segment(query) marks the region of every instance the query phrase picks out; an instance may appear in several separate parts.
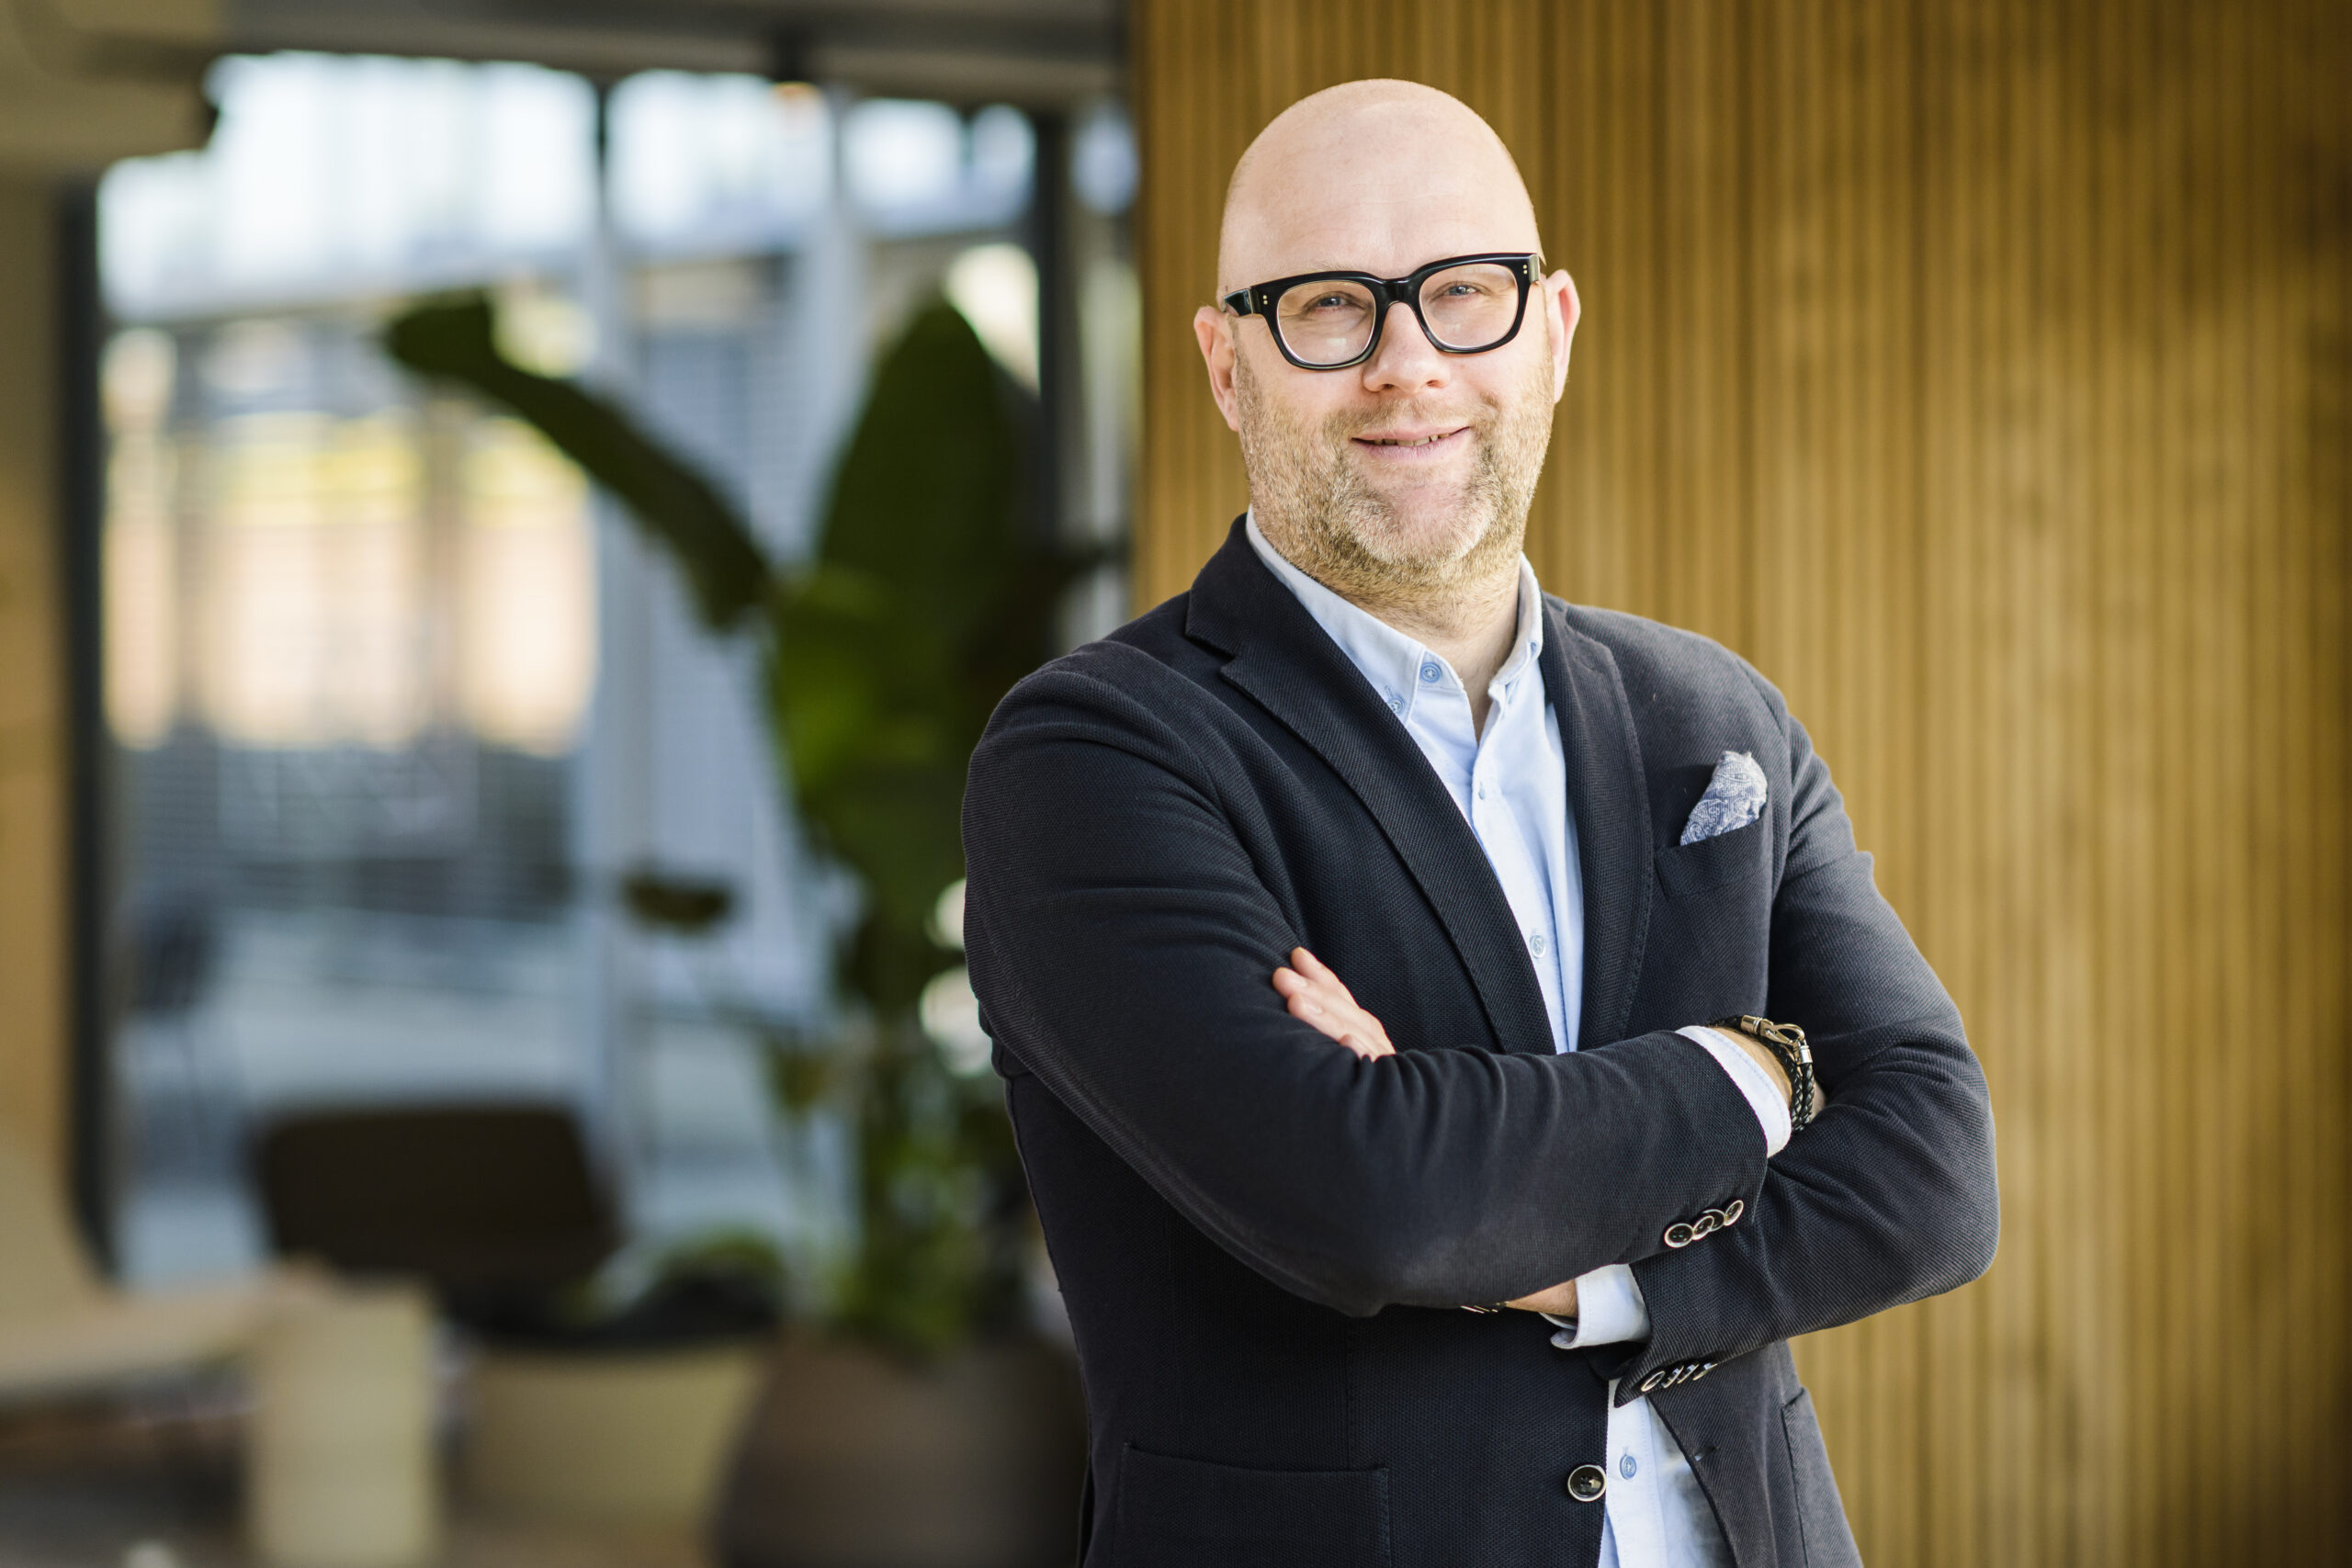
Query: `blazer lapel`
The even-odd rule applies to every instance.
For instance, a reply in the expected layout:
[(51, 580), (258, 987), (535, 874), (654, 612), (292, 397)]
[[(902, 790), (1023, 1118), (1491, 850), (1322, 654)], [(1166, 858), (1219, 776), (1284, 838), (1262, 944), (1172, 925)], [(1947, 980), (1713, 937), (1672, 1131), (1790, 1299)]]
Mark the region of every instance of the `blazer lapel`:
[(1582, 889), (1585, 949), (1578, 1039), (1580, 1048), (1606, 1044), (1623, 1036), (1636, 989), (1645, 946), (1653, 859), (1647, 795), (1637, 733), (1615, 660), (1605, 645), (1571, 628), (1557, 602), (1545, 598), (1546, 635), (1540, 665), (1561, 731)]
[(1469, 973), (1496, 1039), (1505, 1049), (1550, 1053), (1552, 1037), (1542, 994), (1506, 897), (1474, 834), (1402, 724), (1297, 601), (1258, 559), (1238, 524), (1194, 582), (1187, 616), (1187, 634), (1231, 655), (1221, 673), (1319, 755), (1371, 814), (1428, 899)]

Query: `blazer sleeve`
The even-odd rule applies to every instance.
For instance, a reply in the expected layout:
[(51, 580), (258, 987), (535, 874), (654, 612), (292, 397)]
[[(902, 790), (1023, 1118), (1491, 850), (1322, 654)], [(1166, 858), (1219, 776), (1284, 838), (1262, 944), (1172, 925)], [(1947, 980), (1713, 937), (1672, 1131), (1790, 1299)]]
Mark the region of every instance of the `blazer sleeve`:
[(1238, 1258), (1295, 1294), (1361, 1316), (1393, 1303), (1447, 1307), (1513, 1298), (1653, 1247), (1664, 1224), (1760, 1185), (1764, 1144), (1747, 1103), (1705, 1050), (1668, 1032), (1644, 1049), (1556, 1056), (1440, 1049), (1365, 1061), (1289, 1016), (1270, 976), (1299, 942), (1218, 804), (1208, 774), (1172, 728), (1127, 691), (1064, 663), (1030, 678), (1001, 707), (973, 761), (966, 799), (967, 945), (972, 980), (999, 1047), (1026, 1067), (1188, 1220)]
[(1791, 841), (1772, 909), (1766, 1015), (1805, 1028), (1829, 1105), (1771, 1161), (1751, 1215), (1698, 1246), (1650, 1257), (1633, 1265), (1651, 1315), (1651, 1336), (1615, 1368), (1621, 1402), (1634, 1397), (1650, 1371), (1685, 1362), (1719, 1360), (1959, 1287), (1988, 1268), (1998, 1238), (1998, 1209), (1989, 1094), (1954, 1005), (1874, 883), (1871, 855), (1860, 851), (1827, 768), (1770, 684), (1750, 671), (1787, 738), (1792, 783)]

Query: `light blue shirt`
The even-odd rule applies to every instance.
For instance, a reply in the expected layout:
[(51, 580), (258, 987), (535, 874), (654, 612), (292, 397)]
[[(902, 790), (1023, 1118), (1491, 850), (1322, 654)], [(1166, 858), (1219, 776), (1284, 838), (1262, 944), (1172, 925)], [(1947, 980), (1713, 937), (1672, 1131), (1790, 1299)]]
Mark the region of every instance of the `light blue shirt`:
[[(1314, 580), (1271, 547), (1251, 513), (1245, 526), (1250, 545), (1402, 723), (1465, 818), (1500, 883), (1542, 989), (1555, 1051), (1575, 1050), (1584, 977), (1582, 893), (1562, 738), (1539, 668), (1545, 629), (1542, 597), (1532, 566), (1521, 558), (1516, 633), (1511, 653), (1487, 688), (1490, 705), (1483, 734), (1475, 728), (1468, 693), (1448, 661)], [(1645, 1397), (1615, 1406), (1612, 1382), (1608, 1424), (1608, 1489), (1600, 1568), (1728, 1568), (1732, 1555), (1685, 1456)], [(1611, 1264), (1577, 1279), (1579, 1318), (1553, 1337), (1566, 1349), (1641, 1339), (1650, 1332), (1646, 1306), (1629, 1267)], [(1715, 1032), (1695, 1027), (1680, 1032), (1711, 1053), (1755, 1108), (1771, 1153), (1790, 1136), (1787, 1103), (1760, 1066)]]

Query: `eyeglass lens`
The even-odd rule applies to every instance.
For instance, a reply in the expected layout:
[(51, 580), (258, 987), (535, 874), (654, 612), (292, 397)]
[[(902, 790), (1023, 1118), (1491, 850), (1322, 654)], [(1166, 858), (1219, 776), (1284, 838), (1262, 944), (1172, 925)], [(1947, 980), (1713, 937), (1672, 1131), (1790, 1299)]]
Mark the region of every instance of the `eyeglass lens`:
[[(1503, 263), (1472, 263), (1443, 270), (1424, 281), (1419, 296), (1420, 314), (1432, 339), (1442, 347), (1473, 352), (1496, 346), (1510, 334), (1520, 310), (1519, 279), (1514, 268)], [(1294, 355), (1311, 364), (1334, 365), (1347, 363), (1363, 353), (1377, 322), (1380, 306), (1374, 292), (1360, 282), (1328, 278), (1294, 285), (1277, 299), (1274, 322)]]

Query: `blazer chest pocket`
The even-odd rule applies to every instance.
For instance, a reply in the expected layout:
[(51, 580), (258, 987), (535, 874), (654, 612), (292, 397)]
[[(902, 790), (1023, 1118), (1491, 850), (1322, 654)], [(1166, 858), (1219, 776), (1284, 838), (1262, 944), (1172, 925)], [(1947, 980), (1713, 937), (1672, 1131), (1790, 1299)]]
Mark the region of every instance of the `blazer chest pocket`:
[(1694, 843), (1660, 849), (1656, 855), (1659, 885), (1668, 897), (1681, 897), (1743, 880), (1766, 869), (1770, 863), (1769, 813), (1755, 821)]
[(1123, 1457), (1116, 1506), (1116, 1546), (1111, 1568), (1386, 1568), (1391, 1561), (1386, 1470), (1267, 1471), (1160, 1455), (1129, 1445)]

